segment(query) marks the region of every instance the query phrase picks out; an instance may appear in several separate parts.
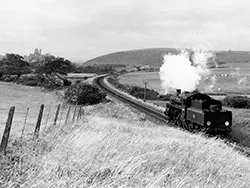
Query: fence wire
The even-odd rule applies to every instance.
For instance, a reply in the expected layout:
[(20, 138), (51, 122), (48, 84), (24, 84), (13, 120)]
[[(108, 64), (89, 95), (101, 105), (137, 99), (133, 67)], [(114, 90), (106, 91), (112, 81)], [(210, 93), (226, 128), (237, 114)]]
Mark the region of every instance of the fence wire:
[[(10, 137), (20, 137), (24, 136), (28, 134), (33, 134), (38, 120), (38, 116), (40, 108), (40, 106), (32, 106), (26, 107), (22, 105), (16, 105), (10, 134)], [(82, 115), (83, 111), (81, 106), (76, 106), (64, 104), (61, 104), (60, 107), (56, 124), (62, 126), (66, 123), (71, 123), (74, 119), (74, 121), (79, 120), (78, 116), (82, 117)], [(58, 104), (55, 104), (51, 105), (45, 105), (44, 108), (41, 123), (40, 131), (43, 131), (54, 124), (56, 113), (58, 106)], [(0, 107), (0, 139), (2, 138), (8, 116), (9, 108), (5, 107)], [(81, 113), (81, 115), (78, 114)]]

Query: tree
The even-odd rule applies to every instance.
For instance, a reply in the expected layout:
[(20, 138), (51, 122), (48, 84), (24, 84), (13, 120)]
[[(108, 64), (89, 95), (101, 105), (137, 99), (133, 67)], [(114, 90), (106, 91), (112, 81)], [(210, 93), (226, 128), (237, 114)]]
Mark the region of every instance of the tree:
[(26, 74), (31, 72), (31, 68), (28, 62), (24, 61), (22, 56), (21, 56), (17, 54), (12, 54), (12, 53), (10, 54), (6, 54), (2, 60), (0, 62), (0, 75), (17, 75), (19, 78), (22, 74)]
[(36, 68), (36, 72), (39, 73), (51, 74), (55, 72), (63, 74), (67, 74), (71, 69), (72, 67), (72, 63), (70, 61), (60, 57), (56, 57), (49, 55), (51, 56), (45, 56), (42, 62), (37, 63)]

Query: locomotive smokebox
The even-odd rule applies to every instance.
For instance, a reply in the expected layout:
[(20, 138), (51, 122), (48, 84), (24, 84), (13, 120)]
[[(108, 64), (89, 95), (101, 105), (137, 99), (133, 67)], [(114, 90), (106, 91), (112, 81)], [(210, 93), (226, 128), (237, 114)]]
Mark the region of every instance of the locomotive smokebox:
[(181, 94), (181, 89), (176, 89), (177, 94)]

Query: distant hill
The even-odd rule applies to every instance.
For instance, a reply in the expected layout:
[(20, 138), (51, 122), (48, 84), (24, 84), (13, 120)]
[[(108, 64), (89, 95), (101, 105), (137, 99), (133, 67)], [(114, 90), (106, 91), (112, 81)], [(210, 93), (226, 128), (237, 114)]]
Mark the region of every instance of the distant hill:
[(152, 67), (159, 67), (162, 65), (163, 55), (169, 53), (177, 54), (180, 50), (172, 48), (156, 48), (154, 49), (145, 49), (139, 50), (123, 51), (109, 54), (94, 58), (85, 62), (84, 65), (105, 64), (126, 65), (148, 65)]
[[(180, 49), (168, 48), (153, 48), (151, 49), (144, 49), (138, 50), (124, 51), (113, 53), (112, 53), (94, 58), (89, 60), (84, 63), (84, 65), (104, 64), (123, 65), (127, 65), (125, 66), (132, 65), (148, 65), (151, 67), (159, 67), (162, 65), (163, 55), (169, 53), (176, 54), (180, 52)], [(216, 53), (216, 60), (219, 62), (250, 62), (250, 52), (246, 51), (219, 51), (217, 52)]]
[(217, 52), (216, 56), (218, 61), (221, 61), (229, 63), (233, 62), (237, 63), (238, 62), (250, 62), (250, 51), (219, 51), (221, 52)]

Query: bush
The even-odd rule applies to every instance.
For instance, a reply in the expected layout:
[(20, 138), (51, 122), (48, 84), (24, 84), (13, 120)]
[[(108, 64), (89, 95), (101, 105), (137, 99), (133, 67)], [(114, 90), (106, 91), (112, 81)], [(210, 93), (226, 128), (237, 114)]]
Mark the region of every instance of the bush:
[(27, 75), (22, 75), (17, 81), (17, 83), (29, 86), (34, 86), (43, 87), (50, 90), (55, 89), (61, 86), (60, 84), (56, 82), (52, 79), (50, 79), (47, 77), (41, 74), (31, 74)]
[[(132, 86), (132, 87), (129, 92), (129, 94), (137, 98), (144, 99), (145, 91), (145, 89), (138, 86)], [(153, 90), (147, 89), (146, 90), (146, 99), (149, 100), (156, 100), (158, 97), (159, 93)]]
[(106, 95), (106, 94), (102, 92), (95, 86), (88, 84), (80, 84), (76, 85), (73, 85), (68, 88), (65, 92), (64, 94), (64, 98), (69, 102), (74, 104), (78, 104), (89, 105), (96, 104), (101, 102), (105, 99)]
[(66, 78), (62, 77), (58, 74), (47, 75), (45, 74), (25, 74), (27, 75), (22, 75), (17, 81), (18, 84), (21, 84), (30, 86), (34, 86), (43, 87), (46, 89), (51, 90), (60, 88), (64, 86), (68, 86), (71, 85), (71, 81), (67, 80)]
[(173, 95), (174, 94), (166, 94), (164, 95), (159, 95), (158, 98), (159, 100), (166, 101), (170, 101), (170, 100)]
[(250, 108), (250, 98), (245, 96), (228, 96), (224, 98), (222, 102), (223, 104), (224, 105), (229, 107), (240, 108)]

